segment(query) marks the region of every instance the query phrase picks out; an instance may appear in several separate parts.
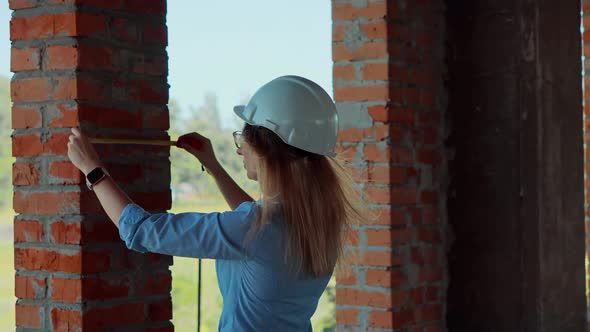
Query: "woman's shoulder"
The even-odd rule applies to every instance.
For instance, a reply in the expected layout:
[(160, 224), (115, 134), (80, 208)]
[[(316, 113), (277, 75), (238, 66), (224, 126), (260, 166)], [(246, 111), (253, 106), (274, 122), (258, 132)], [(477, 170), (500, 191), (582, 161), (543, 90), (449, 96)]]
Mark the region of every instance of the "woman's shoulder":
[(232, 211), (241, 212), (251, 212), (256, 209), (259, 205), (260, 204), (259, 201), (246, 201), (241, 203)]
[[(256, 201), (247, 201), (242, 203), (229, 213), (236, 213), (240, 215), (240, 219), (244, 219), (243, 228), (247, 234), (250, 231), (255, 231), (249, 235), (251, 235), (254, 242), (266, 242), (270, 239), (274, 240), (278, 237), (282, 238), (285, 231), (285, 225), (282, 217), (282, 213), (276, 211), (270, 214), (268, 219), (257, 225), (255, 225), (258, 220), (259, 215), (262, 211), (262, 201), (258, 200)], [(254, 226), (254, 230), (250, 229)]]

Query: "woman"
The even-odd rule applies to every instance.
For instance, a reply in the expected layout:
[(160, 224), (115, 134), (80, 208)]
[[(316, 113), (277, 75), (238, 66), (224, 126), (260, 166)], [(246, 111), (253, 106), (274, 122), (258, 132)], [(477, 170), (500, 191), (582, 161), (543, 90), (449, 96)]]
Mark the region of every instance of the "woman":
[(219, 331), (311, 331), (310, 319), (340, 257), (349, 224), (361, 217), (344, 170), (333, 160), (337, 129), (337, 117), (335, 105), (325, 91), (309, 80), (295, 76), (282, 76), (266, 84), (258, 90), (247, 105), (234, 107), (235, 113), (246, 122), (242, 132), (233, 133), (238, 154), (242, 156), (248, 178), (259, 181), (262, 198), (256, 202), (234, 182), (216, 159), (210, 141), (196, 132), (179, 137), (178, 145), (194, 155), (214, 178), (219, 188), (232, 210), (218, 213), (150, 214), (132, 202), (119, 188), (103, 167), (93, 147), (79, 130), (73, 128), (68, 145), (68, 157), (86, 175), (89, 186), (94, 191), (111, 220), (118, 226), (120, 235), (130, 249), (142, 252), (148, 251), (172, 255), (216, 259), (217, 274), (224, 305), (219, 324)]

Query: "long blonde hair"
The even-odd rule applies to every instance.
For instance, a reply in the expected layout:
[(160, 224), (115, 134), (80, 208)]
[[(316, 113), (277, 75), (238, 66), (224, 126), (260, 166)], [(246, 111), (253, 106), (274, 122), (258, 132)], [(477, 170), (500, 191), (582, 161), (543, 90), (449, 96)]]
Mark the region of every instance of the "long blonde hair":
[(345, 168), (332, 158), (304, 151), (284, 143), (276, 134), (265, 128), (246, 124), (242, 133), (244, 141), (251, 146), (260, 159), (258, 174), (258, 179), (262, 194), (262, 209), (249, 233), (254, 234), (270, 221), (273, 214), (281, 212), (287, 231), (286, 259), (293, 268), (300, 269), (315, 277), (325, 276), (331, 273), (343, 251), (343, 246), (351, 225), (362, 219), (359, 198)]

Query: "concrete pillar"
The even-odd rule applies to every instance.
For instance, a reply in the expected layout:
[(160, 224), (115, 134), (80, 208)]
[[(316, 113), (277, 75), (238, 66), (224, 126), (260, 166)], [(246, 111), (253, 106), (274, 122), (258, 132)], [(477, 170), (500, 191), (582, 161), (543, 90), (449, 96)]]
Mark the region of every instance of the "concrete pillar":
[(448, 216), (453, 237), (449, 254), (448, 331), (585, 331), (586, 312), (584, 278), (584, 231), (582, 105), (580, 13), (580, 1), (529, 0), (480, 2), (466, 1), (447, 1), (449, 80), (449, 122), (451, 135), (448, 142), (450, 181), (448, 205)]
[[(119, 239), (117, 231), (101, 209), (93, 193), (86, 188), (82, 175), (68, 162), (66, 144), (71, 127), (78, 126), (88, 135), (99, 137), (139, 137), (167, 139), (168, 120), (166, 4), (164, 0), (141, 1), (103, 0), (88, 1), (80, 0), (11, 1), (9, 6), (14, 11), (10, 26), (12, 46), (11, 69), (14, 73), (11, 84), (13, 137), (13, 155), (17, 158), (13, 168), (14, 208), (18, 214), (14, 222), (16, 302), (16, 329), (54, 331), (173, 331), (172, 324), (170, 257), (151, 254), (145, 255), (128, 251)], [(99, 146), (99, 152), (113, 176), (138, 204), (151, 211), (162, 211), (171, 207), (168, 148), (151, 148), (132, 146)]]
[[(583, 42), (583, 54), (585, 58), (583, 63), (584, 75), (584, 83), (583, 87), (584, 91), (583, 97), (584, 111), (583, 119), (584, 127), (584, 151), (585, 155), (584, 162), (584, 173), (587, 180), (590, 176), (590, 151), (588, 150), (590, 123), (590, 78), (588, 74), (590, 70), (590, 0), (582, 0), (582, 23), (584, 30), (582, 38)], [(586, 235), (586, 263), (589, 260), (590, 254), (588, 243), (590, 243), (590, 209), (588, 205), (590, 201), (590, 183), (586, 180), (585, 185), (585, 213)], [(588, 293), (590, 289), (589, 285), (586, 285), (587, 294), (586, 295), (587, 304), (590, 304), (590, 294)], [(590, 330), (590, 320), (588, 323), (588, 330)], [(586, 270), (586, 274), (588, 275), (588, 270)]]

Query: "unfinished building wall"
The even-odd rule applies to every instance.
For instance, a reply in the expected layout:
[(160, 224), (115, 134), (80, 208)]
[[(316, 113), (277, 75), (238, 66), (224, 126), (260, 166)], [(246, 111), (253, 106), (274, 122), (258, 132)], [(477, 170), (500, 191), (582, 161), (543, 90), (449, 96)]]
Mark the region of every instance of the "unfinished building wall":
[[(52, 331), (172, 331), (170, 257), (127, 251), (118, 237), (117, 230), (102, 211), (94, 194), (87, 189), (82, 175), (67, 159), (67, 142), (71, 127), (79, 127), (89, 136), (167, 139), (168, 115), (167, 55), (165, 49), (167, 42), (165, 18), (166, 4), (165, 0), (56, 0), (38, 1), (10, 0), (10, 8), (14, 10), (10, 24), (11, 48), (11, 69), (14, 73), (11, 84), (13, 138), (13, 155), (17, 158), (13, 168), (14, 208), (18, 214), (14, 221), (16, 304), (16, 329)], [(135, 201), (148, 210), (167, 210), (171, 205), (168, 149), (121, 146), (99, 146), (98, 150), (115, 180), (120, 183)]]
[(340, 116), (339, 155), (347, 160), (363, 190), (365, 201), (377, 218), (357, 227), (355, 236), (350, 240), (348, 249), (359, 257), (356, 264), (337, 276), (337, 324), (339, 330), (368, 331), (394, 330), (435, 332), (444, 330), (446, 275), (445, 251), (444, 160), (442, 143), (444, 138), (443, 115), (445, 108), (445, 93), (443, 85), (444, 9), (442, 1), (380, 1), (334, 0), (333, 5), (333, 62), (334, 95)]
[(450, 280), (448, 292), (447, 321), (449, 331), (581, 331), (585, 329), (586, 313), (584, 290), (584, 226), (581, 68), (580, 1), (522, 0), (484, 1), (455, 0), (447, 2), (449, 118), (450, 136), (448, 143), (450, 184), (448, 199), (448, 220), (453, 237), (448, 258)]
[[(590, 200), (590, 152), (589, 148), (590, 126), (590, 75), (589, 77), (590, 69), (590, 0), (582, 0), (582, 26), (584, 30), (582, 37), (582, 42), (583, 46), (582, 50), (584, 58), (583, 67), (583, 91), (584, 89), (583, 100), (584, 109), (583, 116), (584, 140), (584, 147), (585, 193), (585, 216), (586, 238), (586, 262), (588, 262), (590, 255), (590, 207), (588, 203)], [(587, 304), (590, 305), (590, 284), (586, 284), (586, 296)], [(590, 269), (586, 269), (586, 275), (590, 274)], [(588, 323), (588, 331), (590, 331), (590, 320)]]

